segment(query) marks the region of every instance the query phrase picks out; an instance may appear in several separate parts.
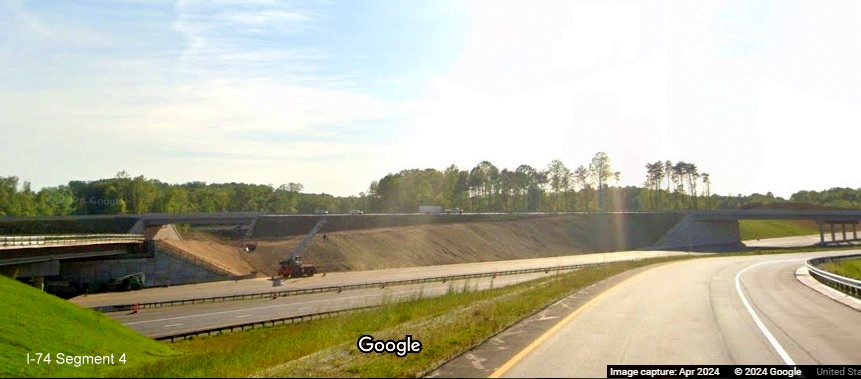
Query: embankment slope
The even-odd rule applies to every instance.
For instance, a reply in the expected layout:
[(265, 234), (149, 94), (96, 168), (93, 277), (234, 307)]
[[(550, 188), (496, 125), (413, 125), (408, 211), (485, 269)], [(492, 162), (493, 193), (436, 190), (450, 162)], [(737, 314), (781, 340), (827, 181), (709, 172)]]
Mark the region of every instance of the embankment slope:
[[(315, 264), (320, 271), (344, 271), (407, 267), (556, 256), (593, 252), (629, 250), (651, 246), (667, 232), (682, 217), (674, 214), (642, 214), (610, 215), (590, 214), (527, 218), (508, 221), (481, 221), (337, 231), (328, 231), (325, 226), (304, 252), (305, 262)], [(233, 249), (263, 275), (275, 275), (279, 260), (290, 252), (303, 238), (295, 235), (257, 241), (257, 250), (252, 253), (245, 252), (237, 246)]]

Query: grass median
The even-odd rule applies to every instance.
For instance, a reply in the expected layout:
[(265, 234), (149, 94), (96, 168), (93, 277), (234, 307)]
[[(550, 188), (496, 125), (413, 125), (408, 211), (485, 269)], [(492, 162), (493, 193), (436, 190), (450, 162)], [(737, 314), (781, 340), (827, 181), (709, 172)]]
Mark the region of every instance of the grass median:
[[(452, 284), (446, 295), (420, 300), (420, 293), (415, 294), (415, 298), (405, 302), (388, 302), (374, 310), (333, 318), (175, 343), (171, 346), (184, 354), (112, 373), (122, 377), (232, 377), (247, 376), (286, 377), (404, 377), (416, 376), (465, 351), (493, 335), (561, 298), (596, 282), (631, 269), (653, 264), (689, 258), (682, 256), (613, 263), (604, 266), (587, 268), (510, 286), (475, 292), (469, 284)], [(423, 351), (399, 359), (392, 354), (361, 354), (356, 347), (357, 339), (366, 333), (377, 339), (403, 339), (407, 334), (423, 343)]]

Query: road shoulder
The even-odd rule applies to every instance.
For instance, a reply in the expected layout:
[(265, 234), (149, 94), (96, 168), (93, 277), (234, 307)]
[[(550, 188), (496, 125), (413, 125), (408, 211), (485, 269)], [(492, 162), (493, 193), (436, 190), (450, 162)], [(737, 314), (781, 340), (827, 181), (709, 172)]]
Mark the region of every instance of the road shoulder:
[(809, 271), (806, 266), (801, 266), (796, 270), (795, 275), (797, 280), (806, 286), (838, 302), (856, 310), (861, 311), (861, 300), (858, 299), (827, 286), (809, 275)]

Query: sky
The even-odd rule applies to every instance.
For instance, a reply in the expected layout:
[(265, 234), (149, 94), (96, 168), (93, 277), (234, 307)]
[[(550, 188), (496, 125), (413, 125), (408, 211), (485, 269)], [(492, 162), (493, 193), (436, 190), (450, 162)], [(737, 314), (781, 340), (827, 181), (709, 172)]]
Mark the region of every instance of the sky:
[(0, 176), (17, 176), (37, 188), (112, 177), (121, 170), (171, 183), (195, 181), (270, 184), (303, 183), (305, 192), (356, 195), (387, 174), (414, 168), (443, 169), (452, 164), (467, 170), (486, 159), (501, 169), (526, 164), (541, 169), (557, 158), (571, 169), (588, 164), (595, 152), (607, 152), (624, 185), (643, 185), (646, 163), (665, 160), (693, 162), (711, 177), (713, 193), (728, 195), (770, 192), (786, 198), (796, 191), (861, 186), (861, 176), (855, 172), (861, 122), (861, 1), (472, 1), (448, 0), (370, 1), (181, 0), (177, 1), (0, 1)]

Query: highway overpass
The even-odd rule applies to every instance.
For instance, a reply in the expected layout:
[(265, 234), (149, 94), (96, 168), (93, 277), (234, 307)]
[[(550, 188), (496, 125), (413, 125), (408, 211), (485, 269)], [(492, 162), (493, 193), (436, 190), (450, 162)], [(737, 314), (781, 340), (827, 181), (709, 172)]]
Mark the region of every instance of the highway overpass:
[[(825, 234), (831, 234), (831, 241), (839, 242), (857, 239), (856, 225), (861, 219), (861, 211), (841, 210), (714, 210), (709, 211), (651, 212), (617, 212), (597, 213), (575, 212), (513, 213), (467, 213), (454, 215), (440, 214), (419, 214), (413, 213), (352, 215), (346, 214), (332, 214), (324, 216), (330, 220), (326, 227), (328, 231), (425, 224), (442, 222), (495, 221), (561, 215), (678, 215), (681, 221), (651, 248), (675, 249), (719, 245), (736, 245), (740, 244), (737, 220), (811, 220), (820, 225), (820, 243), (827, 243)], [(248, 228), (248, 237), (273, 237), (276, 232), (285, 235), (305, 234), (320, 215), (283, 215), (254, 212), (219, 212), (215, 213), (161, 213), (40, 217), (0, 217), (0, 226), (4, 223), (43, 221), (75, 221), (120, 219), (132, 219), (131, 227), (126, 233), (142, 234), (146, 227), (174, 224), (207, 225), (240, 225)], [(260, 232), (258, 222), (271, 224), (278, 223), (277, 230), (271, 225)], [(840, 225), (840, 239), (835, 228)]]

